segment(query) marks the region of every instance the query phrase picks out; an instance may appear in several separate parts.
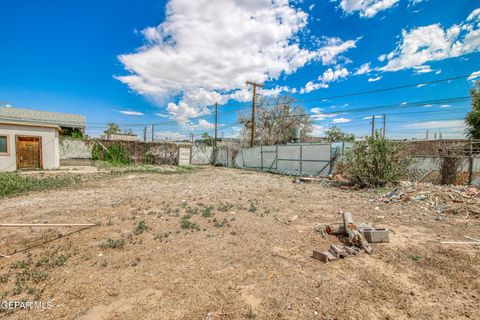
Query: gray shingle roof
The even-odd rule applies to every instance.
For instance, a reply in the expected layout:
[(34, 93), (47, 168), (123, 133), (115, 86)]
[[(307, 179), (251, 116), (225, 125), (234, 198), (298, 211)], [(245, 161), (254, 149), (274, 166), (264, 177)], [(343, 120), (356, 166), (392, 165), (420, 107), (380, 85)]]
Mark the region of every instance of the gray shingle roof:
[(66, 127), (85, 128), (85, 116), (75, 114), (71, 114), (56, 112), (41, 111), (37, 110), (18, 108), (4, 107), (0, 107), (0, 121), (18, 122), (22, 122), (38, 124), (44, 124), (55, 125), (61, 127)]

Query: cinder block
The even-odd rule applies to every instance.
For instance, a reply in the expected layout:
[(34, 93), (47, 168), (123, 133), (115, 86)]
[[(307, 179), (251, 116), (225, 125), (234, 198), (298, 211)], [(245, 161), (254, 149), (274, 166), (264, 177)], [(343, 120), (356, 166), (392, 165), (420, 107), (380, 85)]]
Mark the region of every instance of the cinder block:
[(326, 263), (326, 262), (334, 260), (338, 259), (337, 258), (333, 256), (330, 252), (326, 251), (325, 252), (321, 252), (314, 250), (313, 253), (313, 258), (314, 258), (321, 261)]
[(384, 228), (364, 228), (363, 233), (364, 236), (366, 240), (370, 243), (385, 243), (389, 242), (389, 230)]

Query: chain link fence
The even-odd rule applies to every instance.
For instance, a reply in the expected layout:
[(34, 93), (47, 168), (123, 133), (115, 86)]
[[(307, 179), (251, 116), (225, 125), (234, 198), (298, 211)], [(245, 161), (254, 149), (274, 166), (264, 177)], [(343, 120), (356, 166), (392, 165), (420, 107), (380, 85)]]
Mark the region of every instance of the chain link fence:
[(422, 141), (406, 142), (406, 153), (414, 159), (408, 171), (408, 176), (409, 180), (417, 182), (427, 182), (435, 184), (477, 185), (480, 185), (480, 140), (435, 140), (431, 141)]

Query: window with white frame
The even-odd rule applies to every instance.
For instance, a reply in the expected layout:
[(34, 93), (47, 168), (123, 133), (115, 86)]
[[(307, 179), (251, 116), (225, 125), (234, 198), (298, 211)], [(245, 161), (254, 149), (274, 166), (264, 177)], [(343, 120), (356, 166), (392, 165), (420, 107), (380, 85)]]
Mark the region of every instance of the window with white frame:
[(9, 137), (8, 135), (0, 134), (0, 156), (3, 155), (9, 155), (9, 147), (8, 143), (9, 141)]

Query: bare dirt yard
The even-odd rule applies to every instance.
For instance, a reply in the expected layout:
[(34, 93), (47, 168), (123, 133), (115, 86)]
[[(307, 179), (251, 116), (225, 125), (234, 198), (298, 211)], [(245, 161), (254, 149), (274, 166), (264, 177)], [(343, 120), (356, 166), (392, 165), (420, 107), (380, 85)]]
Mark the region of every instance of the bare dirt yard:
[[(469, 194), (458, 189), (422, 186), (403, 187), (404, 195), (394, 202), (383, 196), (392, 189), (371, 191), (344, 189), (320, 183), (295, 183), (292, 177), (222, 168), (208, 167), (182, 174), (126, 173), (114, 177), (93, 179), (79, 186), (0, 199), (1, 223), (99, 223), (94, 227), (72, 234), (0, 260), (0, 301), (44, 301), (53, 304), (52, 309), (1, 311), (0, 318), (11, 319), (480, 319), (480, 245), (441, 244), (440, 241), (471, 241), (464, 237), (480, 238), (480, 210), (478, 194)], [(310, 258), (314, 249), (322, 251), (340, 240), (332, 236), (324, 238), (314, 229), (320, 224), (342, 221), (340, 210), (350, 211), (357, 222), (366, 221), (393, 230), (388, 244), (372, 244), (373, 253), (326, 263)], [(0, 253), (9, 254), (72, 232), (76, 228), (32, 229), (1, 228)]]

